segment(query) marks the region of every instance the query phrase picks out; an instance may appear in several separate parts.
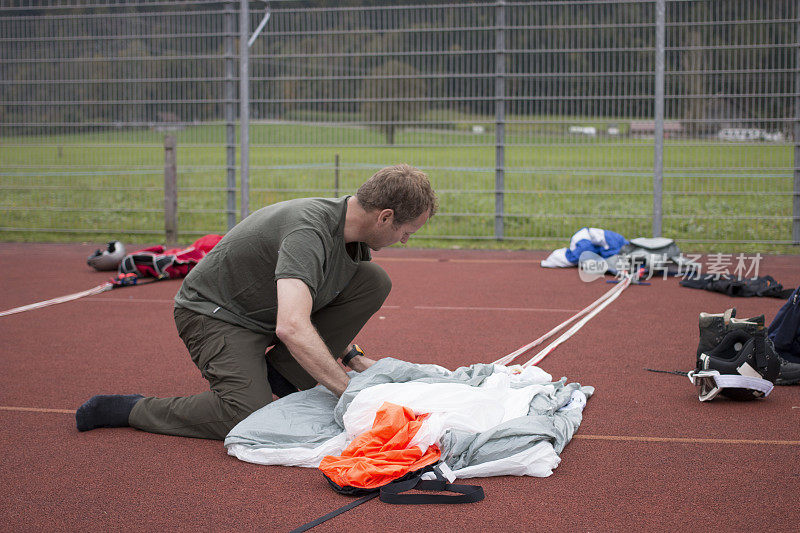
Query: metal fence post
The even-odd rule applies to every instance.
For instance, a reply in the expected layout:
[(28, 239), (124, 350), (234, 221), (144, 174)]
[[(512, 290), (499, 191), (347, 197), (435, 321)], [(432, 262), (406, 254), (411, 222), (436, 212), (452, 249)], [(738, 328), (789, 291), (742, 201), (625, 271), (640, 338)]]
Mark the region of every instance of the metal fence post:
[(796, 37), (795, 67), (794, 86), (794, 111), (795, 119), (793, 127), (793, 143), (794, 145), (793, 176), (792, 241), (793, 245), (800, 245), (800, 24), (795, 25)]
[(240, 38), (239, 46), (240, 50), (240, 175), (241, 197), (241, 220), (249, 215), (249, 97), (249, 49), (248, 45), (249, 35), (249, 0), (240, 0), (240, 26), (239, 30)]
[(338, 198), (339, 194), (340, 172), (340, 157), (339, 153), (336, 153), (335, 156), (334, 182), (334, 198)]
[(171, 247), (177, 245), (177, 175), (176, 152), (176, 138), (172, 135), (166, 135), (164, 143), (165, 151), (164, 182), (164, 213), (166, 246)]
[(225, 13), (225, 100), (224, 108), (226, 127), (226, 141), (227, 207), (227, 230), (232, 229), (236, 223), (236, 163), (235, 100), (236, 95), (235, 78), (235, 57), (234, 53), (235, 29), (235, 22), (234, 0), (230, 0), (224, 5)]
[(653, 192), (653, 210), (652, 233), (653, 237), (660, 237), (662, 233), (662, 212), (663, 178), (664, 126), (665, 71), (665, 0), (657, 0), (656, 9), (655, 62), (655, 96), (654, 163)]
[(495, 37), (496, 41), (495, 52), (495, 129), (496, 144), (495, 159), (495, 208), (494, 231), (495, 238), (501, 241), (504, 237), (504, 194), (505, 186), (504, 182), (505, 162), (505, 80), (506, 60), (505, 53), (506, 8), (504, 0), (497, 0)]

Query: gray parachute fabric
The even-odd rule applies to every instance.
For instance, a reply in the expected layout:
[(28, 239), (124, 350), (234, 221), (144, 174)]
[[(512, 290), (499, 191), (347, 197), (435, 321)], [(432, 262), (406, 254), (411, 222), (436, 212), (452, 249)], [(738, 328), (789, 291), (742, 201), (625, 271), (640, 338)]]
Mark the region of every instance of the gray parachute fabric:
[(554, 382), (550, 376), (536, 367), (525, 369), (495, 365), (478, 364), (451, 371), (435, 365), (421, 365), (385, 357), (361, 374), (351, 373), (350, 385), (339, 400), (322, 386), (288, 395), (255, 412), (232, 429), (224, 443), (228, 453), (247, 462), (293, 466), (317, 467), (325, 455), (339, 455), (353, 437), (370, 422), (375, 410), (384, 401), (405, 405), (419, 412), (431, 412), (431, 436), (442, 450), (442, 459), (456, 477), (476, 477), (500, 475), (549, 476), (560, 461), (559, 455), (581, 424), (583, 408), (595, 389), (566, 381), (566, 377)]
[(673, 239), (662, 237), (644, 238), (640, 237), (632, 240), (621, 248), (619, 256), (626, 259), (629, 264), (643, 266), (650, 271), (664, 269), (669, 265), (673, 264), (684, 270), (689, 267), (699, 268), (698, 264), (684, 256)]

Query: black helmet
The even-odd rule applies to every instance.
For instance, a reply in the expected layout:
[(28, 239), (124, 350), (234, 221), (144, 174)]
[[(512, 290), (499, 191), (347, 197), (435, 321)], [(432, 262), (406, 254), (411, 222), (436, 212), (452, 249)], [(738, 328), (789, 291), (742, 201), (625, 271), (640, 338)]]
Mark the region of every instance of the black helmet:
[(735, 400), (752, 400), (768, 396), (779, 374), (780, 364), (771, 340), (767, 336), (767, 329), (760, 325), (754, 333), (740, 329), (730, 331), (714, 349), (700, 355), (697, 368), (689, 374), (690, 380), (698, 387), (700, 401), (709, 401), (719, 394)]

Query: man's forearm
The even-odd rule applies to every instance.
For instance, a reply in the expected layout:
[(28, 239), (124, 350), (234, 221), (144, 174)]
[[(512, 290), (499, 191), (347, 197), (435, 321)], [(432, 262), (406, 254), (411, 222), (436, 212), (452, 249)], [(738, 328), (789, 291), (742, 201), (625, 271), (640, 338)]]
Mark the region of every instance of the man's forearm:
[(312, 325), (308, 324), (283, 335), (281, 339), (292, 355), (311, 376), (337, 396), (341, 396), (349, 382), (349, 377), (338, 364), (317, 332)]

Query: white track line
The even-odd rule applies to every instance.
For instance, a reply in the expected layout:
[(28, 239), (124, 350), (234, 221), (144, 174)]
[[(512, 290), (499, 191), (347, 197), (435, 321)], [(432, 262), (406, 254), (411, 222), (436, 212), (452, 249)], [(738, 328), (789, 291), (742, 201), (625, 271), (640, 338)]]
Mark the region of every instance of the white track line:
[[(731, 439), (711, 438), (654, 437), (640, 436), (605, 435), (575, 434), (572, 439), (585, 440), (598, 440), (624, 442), (670, 443), (701, 444), (766, 445), (800, 446), (800, 441), (782, 440)], [(28, 407), (0, 406), (0, 411), (44, 413), (65, 414), (75, 414), (75, 409), (59, 409)]]
[(483, 311), (510, 311), (539, 312), (575, 313), (579, 310), (573, 309), (543, 308), (528, 308), (506, 307), (483, 307), (479, 306), (475, 307), (461, 306), (414, 306), (414, 309), (431, 310)]
[(735, 439), (711, 438), (690, 438), (668, 437), (626, 436), (604, 435), (597, 435), (575, 434), (572, 439), (595, 440), (618, 441), (647, 442), (650, 443), (676, 443), (699, 444), (732, 444), (737, 445), (741, 444), (754, 445), (775, 445), (800, 446), (800, 441), (784, 440)]
[(74, 414), (76, 410), (56, 409), (43, 408), (25, 407), (20, 407), (0, 406), (0, 411), (8, 411), (27, 412), (50, 413), (70, 414)]
[[(413, 309), (426, 310), (451, 311), (486, 311), (509, 312), (531, 312), (574, 313), (579, 310), (573, 309), (547, 308), (525, 307), (499, 307), (477, 306), (414, 306)], [(108, 297), (85, 297), (80, 300), (82, 302), (104, 302), (127, 303), (155, 303), (174, 304), (174, 299), (158, 299), (136, 298), (132, 297), (128, 298)], [(395, 305), (385, 305), (380, 308), (386, 310), (394, 310), (403, 309), (403, 306)]]
[(100, 298), (88, 297), (90, 298), (85, 298), (81, 301), (111, 302), (130, 302), (153, 303), (168, 303), (173, 304), (175, 299), (151, 299), (129, 298), (116, 298), (112, 297), (104, 298)]

